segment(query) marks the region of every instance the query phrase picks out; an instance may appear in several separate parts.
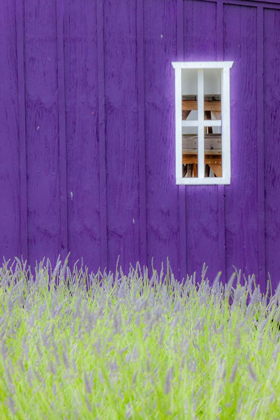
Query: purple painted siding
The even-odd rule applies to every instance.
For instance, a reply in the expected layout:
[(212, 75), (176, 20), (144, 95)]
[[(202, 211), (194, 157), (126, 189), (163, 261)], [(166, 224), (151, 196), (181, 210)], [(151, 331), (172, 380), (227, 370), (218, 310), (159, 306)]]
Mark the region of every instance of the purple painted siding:
[[(247, 275), (254, 273), (263, 288), (269, 272), (276, 288), (280, 269), (278, 254), (280, 233), (279, 147), (280, 137), (280, 82), (279, 71), (280, 49), (280, 1), (262, 2), (258, 1), (138, 0), (50, 0), (46, 2), (30, 0), (2, 0), (0, 7), (1, 34), (0, 39), (1, 64), (0, 73), (0, 254), (6, 258), (23, 255), (32, 264), (45, 256), (55, 260), (58, 254), (64, 256), (71, 250), (71, 262), (81, 259), (92, 269), (115, 268), (117, 258), (124, 269), (138, 261), (158, 269), (168, 258), (176, 276), (183, 278), (186, 273), (201, 272), (203, 263), (209, 266), (208, 274), (212, 280), (220, 270), (227, 279), (235, 266)], [(231, 186), (175, 186), (174, 71), (170, 63), (177, 60), (233, 60), (231, 83), (232, 180)]]
[(0, 52), (2, 59), (0, 69), (0, 174), (0, 241), (1, 253), (8, 259), (20, 254), (20, 173), (19, 169), (20, 161), (20, 148), (18, 131), (19, 109), (17, 90), (18, 90), (17, 76), (17, 43), (16, 28), (15, 1), (6, 1), (0, 3), (0, 21), (1, 33)]
[(280, 157), (280, 74), (279, 70), (280, 56), (280, 10), (266, 9), (264, 11), (264, 122), (265, 120), (264, 129), (265, 145), (264, 149), (265, 163), (265, 217), (266, 239), (266, 260), (267, 266), (271, 273), (274, 283), (279, 282), (279, 271), (280, 259), (279, 255), (280, 237), (279, 233), (280, 229), (280, 213), (279, 209), (280, 191), (280, 186), (279, 182), (280, 176), (280, 167), (279, 163)]
[[(219, 207), (223, 202), (223, 196), (221, 188), (214, 186), (211, 188), (204, 186), (197, 188), (191, 186), (186, 188), (186, 237), (187, 255), (192, 257), (187, 259), (187, 272), (191, 273), (199, 269), (204, 261), (209, 266), (208, 273), (211, 278), (215, 277), (219, 271), (224, 271), (224, 266), (223, 261), (225, 257), (224, 242), (220, 248), (221, 234), (223, 240), (224, 234), (224, 219), (222, 225), (219, 224)], [(218, 47), (219, 27), (217, 17), (217, 4), (210, 2), (203, 2), (193, 0), (184, 2), (184, 17), (183, 21), (184, 27), (184, 61), (202, 61), (201, 57), (205, 57), (205, 61), (223, 60), (222, 56), (218, 57)]]
[(175, 0), (157, 0), (150, 2), (144, 1), (144, 64), (145, 98), (144, 104), (145, 110), (145, 130), (143, 134), (146, 139), (146, 162), (140, 162), (146, 165), (147, 205), (147, 257), (149, 262), (152, 257), (154, 267), (159, 269), (162, 262), (166, 262), (168, 256), (172, 267), (179, 267), (180, 244), (179, 225), (178, 190), (175, 186), (175, 164), (174, 141), (175, 134), (174, 123), (174, 71), (170, 63), (176, 60), (177, 48), (176, 27), (177, 17)]
[(257, 186), (259, 169), (263, 171), (263, 167), (258, 169), (257, 140), (257, 68), (259, 64), (257, 54), (257, 8), (232, 5), (224, 5), (224, 53), (225, 59), (231, 59), (235, 62), (231, 80), (231, 93), (232, 173), (232, 188), (225, 188), (226, 195), (225, 210), (226, 241), (227, 247), (227, 267), (228, 271), (234, 264), (237, 268), (242, 267), (246, 274), (252, 273), (259, 264), (258, 223)]
[(97, 3), (90, 0), (80, 2), (71, 0), (65, 3), (64, 20), (64, 32), (65, 54), (64, 58), (65, 76), (66, 127), (67, 149), (67, 189), (68, 211), (68, 244), (71, 251), (71, 260), (75, 261), (83, 256), (85, 263), (98, 267), (100, 263), (100, 212), (101, 208), (100, 197), (99, 133), (98, 126), (99, 117), (98, 90), (98, 68), (96, 64), (98, 59), (97, 44)]
[(104, 50), (105, 72), (105, 100), (106, 134), (107, 199), (108, 262), (110, 267), (114, 266), (119, 255), (121, 264), (126, 270), (130, 263), (135, 264), (139, 258), (139, 232), (140, 228), (139, 217), (139, 139), (137, 135), (138, 114), (137, 109), (137, 39), (136, 0), (117, 2), (113, 0), (104, 1)]
[(54, 260), (60, 251), (60, 195), (59, 183), (60, 179), (59, 162), (59, 120), (58, 97), (58, 66), (56, 18), (56, 0), (51, 0), (46, 3), (25, 0), (25, 53), (26, 107), (27, 183), (27, 198), (28, 222), (27, 226), (28, 238), (28, 256), (31, 264), (45, 256)]

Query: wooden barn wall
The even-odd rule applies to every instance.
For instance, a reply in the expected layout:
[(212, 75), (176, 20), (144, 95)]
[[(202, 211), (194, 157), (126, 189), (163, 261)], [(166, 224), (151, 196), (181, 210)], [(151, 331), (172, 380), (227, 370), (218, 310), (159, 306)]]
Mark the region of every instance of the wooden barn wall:
[[(200, 274), (204, 262), (209, 267), (208, 274), (211, 280), (222, 270), (224, 279), (229, 278), (235, 267), (247, 275), (254, 273), (263, 288), (269, 272), (275, 288), (280, 271), (280, 164), (280, 8), (276, 0), (266, 3), (248, 1), (148, 0), (51, 0), (44, 2), (37, 0), (2, 0), (0, 4), (0, 203), (0, 255), (7, 259), (22, 255), (32, 264), (46, 256), (55, 261), (59, 253), (63, 258), (71, 250), (71, 262), (81, 259), (92, 269), (105, 268), (114, 269), (117, 261), (126, 270), (138, 261), (158, 269), (168, 257), (176, 277), (181, 278), (196, 271)], [(231, 85), (232, 181), (230, 186), (175, 186), (174, 72), (170, 62), (178, 60), (232, 60)]]

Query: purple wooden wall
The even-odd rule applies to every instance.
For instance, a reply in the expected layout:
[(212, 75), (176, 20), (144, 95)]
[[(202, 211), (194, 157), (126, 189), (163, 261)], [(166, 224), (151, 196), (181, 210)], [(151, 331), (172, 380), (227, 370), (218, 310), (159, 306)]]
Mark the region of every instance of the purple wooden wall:
[[(81, 259), (94, 270), (100, 267), (114, 269), (118, 256), (124, 269), (131, 263), (152, 264), (158, 269), (168, 256), (176, 276), (181, 277), (196, 270), (200, 273), (204, 262), (209, 266), (208, 274), (212, 280), (220, 269), (228, 279), (235, 266), (247, 275), (254, 273), (263, 288), (269, 271), (275, 288), (280, 271), (280, 90), (280, 4), (273, 0), (268, 3), (232, 0), (225, 1), (169, 0), (49, 0), (2, 0), (0, 4), (0, 201), (0, 255), (7, 259), (22, 255), (32, 264), (45, 256), (55, 260), (60, 253), (64, 258), (70, 250), (72, 262)], [(175, 186), (174, 112), (174, 72), (170, 62), (178, 60), (233, 60), (231, 92), (232, 182), (230, 186)]]

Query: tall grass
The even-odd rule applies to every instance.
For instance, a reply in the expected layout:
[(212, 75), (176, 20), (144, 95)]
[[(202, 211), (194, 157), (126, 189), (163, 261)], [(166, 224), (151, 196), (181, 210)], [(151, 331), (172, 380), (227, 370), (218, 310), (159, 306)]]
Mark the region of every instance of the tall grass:
[(34, 279), (25, 264), (17, 260), (12, 264), (4, 263), (0, 270), (0, 419), (7, 419), (234, 419), (280, 419), (280, 413), (280, 356), (279, 331), (276, 324), (280, 320), (278, 308), (280, 289), (272, 296), (262, 295), (251, 277), (246, 281), (239, 276), (232, 277), (224, 287), (217, 278), (211, 287), (204, 274), (198, 283), (192, 276), (182, 284), (176, 282), (170, 271), (152, 274), (149, 279), (147, 269), (131, 268), (127, 275), (117, 272), (113, 274), (89, 273), (86, 269), (74, 267), (72, 271), (58, 260), (54, 270), (48, 261), (38, 265)]

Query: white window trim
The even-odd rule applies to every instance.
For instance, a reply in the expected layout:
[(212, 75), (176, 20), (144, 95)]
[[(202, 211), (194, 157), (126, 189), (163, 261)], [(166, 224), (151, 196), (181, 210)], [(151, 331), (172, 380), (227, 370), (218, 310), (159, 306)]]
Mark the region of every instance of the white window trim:
[[(231, 178), (230, 140), (230, 72), (233, 62), (173, 62), (172, 65), (175, 70), (175, 110), (176, 132), (176, 185), (229, 185)], [(222, 114), (223, 122), (219, 121), (204, 121), (204, 100), (203, 69), (221, 69), (222, 77), (221, 89), (222, 105)], [(222, 126), (222, 177), (204, 178), (204, 127)], [(198, 121), (182, 121), (182, 96), (181, 75), (183, 69), (198, 69)], [(189, 127), (198, 127), (198, 178), (182, 178), (182, 127)]]

